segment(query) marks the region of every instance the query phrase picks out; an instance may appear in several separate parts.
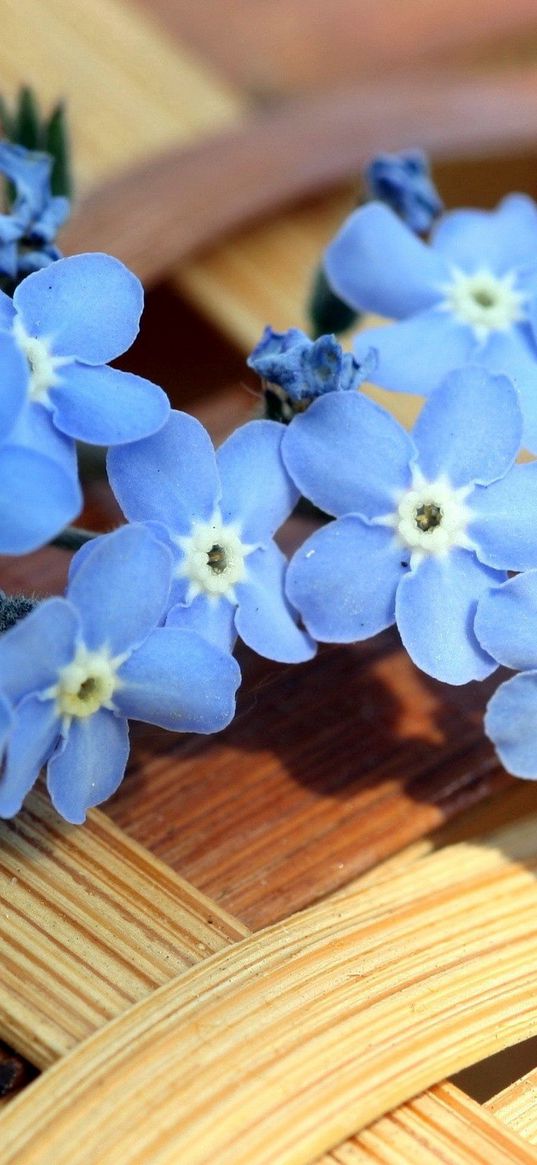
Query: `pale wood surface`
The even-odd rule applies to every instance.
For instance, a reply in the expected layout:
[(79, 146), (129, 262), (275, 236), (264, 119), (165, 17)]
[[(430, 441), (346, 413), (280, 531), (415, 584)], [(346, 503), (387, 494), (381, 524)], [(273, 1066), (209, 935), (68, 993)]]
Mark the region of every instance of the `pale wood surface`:
[[(423, 858), (412, 868), (339, 900), (336, 911), (329, 900), (237, 944), (172, 981), (91, 1037), (16, 1099), (3, 1116), (2, 1164), (29, 1165), (48, 1158), (58, 1165), (150, 1160), (157, 1165), (184, 1159), (195, 1165), (217, 1159), (223, 1165), (304, 1164), (452, 1070), (537, 1031), (537, 903), (534, 821), (497, 836), (490, 845), (462, 844)], [(435, 1056), (427, 1055), (433, 1030)]]
[(35, 793), (14, 821), (0, 823), (0, 939), (1, 961), (0, 990), (1, 1037), (41, 1068), (47, 1066), (130, 1005), (182, 971), (245, 933), (245, 929), (146, 851), (122, 835), (103, 814), (92, 812), (84, 830), (71, 827), (56, 816), (42, 793)]

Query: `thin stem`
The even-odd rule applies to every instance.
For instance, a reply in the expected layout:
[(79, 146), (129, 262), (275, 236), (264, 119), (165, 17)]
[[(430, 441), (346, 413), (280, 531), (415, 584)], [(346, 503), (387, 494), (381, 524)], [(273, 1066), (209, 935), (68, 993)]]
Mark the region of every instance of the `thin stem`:
[(67, 526), (59, 535), (52, 539), (49, 545), (69, 550), (75, 551), (92, 539), (98, 536), (95, 532), (90, 531), (74, 526)]

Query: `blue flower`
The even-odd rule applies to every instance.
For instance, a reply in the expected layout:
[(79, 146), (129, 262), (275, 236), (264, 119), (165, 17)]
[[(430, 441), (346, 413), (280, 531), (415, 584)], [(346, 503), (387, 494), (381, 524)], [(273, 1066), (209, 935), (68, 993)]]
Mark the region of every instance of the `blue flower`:
[(390, 415), (361, 394), (336, 394), (318, 400), (285, 431), (282, 451), (287, 468), (304, 494), (323, 510), (338, 517), (307, 540), (289, 564), (288, 594), (312, 635), (324, 641), (346, 642), (364, 639), (397, 622), (401, 637), (412, 659), (424, 672), (455, 685), (486, 677), (497, 665), (475, 637), (472, 623), (478, 598), (490, 585), (504, 582), (506, 570), (522, 570), (537, 566), (535, 515), (537, 508), (537, 463), (514, 465), (521, 435), (521, 418), (516, 392), (506, 377), (493, 378), (477, 367), (453, 372), (428, 400), (410, 436)]
[(370, 197), (381, 201), (388, 206), (416, 233), (424, 233), (429, 230), (434, 220), (442, 211), (443, 205), (430, 173), (428, 162), (424, 153), (419, 150), (406, 150), (396, 154), (383, 153), (376, 156), (363, 172)]
[(285, 429), (273, 421), (253, 421), (241, 427), (215, 453), (205, 428), (191, 416), (173, 411), (166, 426), (156, 435), (126, 448), (111, 450), (108, 456), (109, 481), (128, 520), (157, 523), (174, 554), (174, 579), (170, 600), (169, 625), (194, 627), (209, 638), (230, 648), (238, 635), (259, 654), (288, 663), (309, 659), (316, 649), (309, 637), (297, 627), (295, 616), (284, 594), (285, 558), (271, 537), (291, 512), (299, 496), (281, 461), (280, 448)]
[(367, 329), (357, 338), (356, 358), (372, 344), (379, 354), (374, 382), (386, 388), (428, 395), (449, 371), (466, 363), (478, 364), (492, 373), (506, 373), (519, 390), (525, 425), (524, 439), (527, 446), (537, 452), (537, 348), (535, 340), (537, 281), (537, 208), (532, 200), (519, 194), (506, 198), (494, 212), (462, 210), (446, 214), (433, 229), (430, 247), (416, 237), (389, 208), (373, 202), (352, 214), (329, 247), (325, 259), (327, 277), (337, 294), (353, 307), (397, 320), (393, 325)]
[(52, 157), (46, 153), (28, 150), (20, 145), (0, 141), (0, 171), (14, 184), (15, 196), (9, 214), (0, 215), (0, 272), (13, 278), (48, 265), (62, 256), (53, 244), (56, 234), (69, 215), (70, 205), (68, 198), (53, 195), (51, 189)]
[[(169, 402), (161, 389), (143, 378), (109, 367), (108, 363), (127, 349), (136, 337), (143, 304), (143, 291), (139, 280), (117, 260), (107, 255), (96, 253), (66, 258), (28, 276), (16, 289), (12, 300), (5, 294), (0, 295), (0, 342), (7, 333), (24, 358), (25, 382), (24, 393), (30, 408), (49, 413), (49, 425), (64, 435), (92, 443), (107, 445), (135, 441), (163, 426), (169, 411)], [(16, 412), (20, 405), (20, 385), (9, 384), (6, 399)]]
[(375, 352), (369, 351), (360, 365), (351, 353), (345, 353), (333, 335), (324, 335), (313, 341), (300, 329), (292, 328), (283, 333), (276, 332), (269, 325), (246, 363), (257, 372), (264, 382), (269, 415), (274, 419), (289, 422), (297, 412), (302, 412), (315, 398), (330, 392), (357, 389), (372, 373), (376, 365)]
[(145, 527), (131, 525), (99, 540), (72, 576), (66, 597), (47, 600), (0, 638), (0, 690), (13, 706), (15, 721), (9, 736), (4, 770), (0, 782), (0, 816), (14, 816), (45, 763), (50, 796), (58, 812), (73, 823), (83, 822), (87, 809), (111, 796), (122, 780), (129, 752), (128, 717), (180, 732), (212, 733), (226, 726), (233, 716), (235, 692), (241, 677), (236, 661), (191, 630), (158, 626), (166, 609), (171, 576), (171, 557), (165, 546), (157, 541)]
[(493, 742), (504, 766), (511, 774), (522, 777), (537, 779), (537, 570), (532, 570), (512, 578), (501, 587), (491, 592), (486, 592), (479, 601), (475, 623), (476, 635), (483, 646), (499, 663), (522, 673), (502, 684), (489, 702), (485, 719), (485, 729)]
[(82, 497), (76, 474), (76, 466), (69, 453), (65, 449), (63, 463), (57, 458), (18, 442), (16, 437), (0, 444), (0, 553), (11, 555), (28, 553), (39, 548), (56, 536), (62, 528), (73, 520), (82, 508)]

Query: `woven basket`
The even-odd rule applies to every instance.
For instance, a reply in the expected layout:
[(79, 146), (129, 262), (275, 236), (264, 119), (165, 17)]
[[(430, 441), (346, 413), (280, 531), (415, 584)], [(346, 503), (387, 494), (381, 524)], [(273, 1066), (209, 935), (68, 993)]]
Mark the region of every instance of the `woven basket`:
[[(486, 685), (451, 690), (416, 672), (391, 632), (364, 645), (323, 650), (313, 663), (291, 670), (245, 655), (238, 716), (229, 730), (214, 739), (179, 738), (137, 728), (128, 777), (117, 796), (80, 829), (61, 823), (38, 788), (16, 820), (0, 825), (0, 1088), (0, 1165), (434, 1165), (537, 1163), (537, 1049), (530, 1045), (498, 1075), (481, 1070), (471, 1090), (490, 1099), (480, 1104), (447, 1078), (537, 1034), (537, 787), (508, 779), (482, 736)], [(455, 76), (430, 64), (444, 47), (427, 27), (420, 48), (424, 68), (387, 84), (371, 76), (342, 91), (254, 113), (242, 88), (201, 63), (165, 31), (180, 12), (161, 0), (157, 15), (117, 0), (46, 0), (22, 0), (5, 6), (0, 53), (5, 89), (33, 81), (46, 101), (67, 96), (83, 199), (65, 237), (65, 250), (108, 249), (135, 267), (150, 286), (144, 334), (127, 365), (163, 383), (175, 404), (198, 414), (218, 440), (252, 412), (252, 384), (243, 359), (266, 322), (282, 328), (302, 323), (304, 297), (323, 245), (354, 198), (350, 175), (374, 147), (424, 144), (442, 164), (443, 188), (456, 200), (488, 204), (511, 186), (534, 187), (537, 87), (533, 66)], [(47, 548), (21, 561), (2, 560), (1, 586), (58, 592), (65, 582), (66, 552)], [(524, 37), (532, 12), (521, 0), (508, 9), (489, 3), (490, 29), (498, 37)], [(118, 516), (101, 482), (90, 486), (84, 524), (109, 529)], [(480, 44), (487, 2), (453, 5), (467, 21), (456, 51)], [(309, 520), (302, 516), (284, 532), (290, 546), (304, 536)], [(400, 416), (409, 421), (417, 403), (398, 398)], [(378, 61), (394, 64), (387, 31)], [(401, 30), (400, 66), (414, 64)], [(386, 14), (395, 21), (399, 8), (387, 0)], [(408, 21), (420, 6), (408, 0)]]

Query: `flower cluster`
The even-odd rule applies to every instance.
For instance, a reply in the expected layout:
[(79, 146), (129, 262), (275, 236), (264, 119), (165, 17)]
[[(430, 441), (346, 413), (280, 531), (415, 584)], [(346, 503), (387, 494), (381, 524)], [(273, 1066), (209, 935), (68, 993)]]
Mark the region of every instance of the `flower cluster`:
[[(199, 420), (171, 409), (163, 391), (148, 381), (109, 366), (136, 336), (142, 305), (141, 284), (120, 262), (101, 253), (55, 258), (0, 298), (0, 351), (4, 380), (0, 412), (0, 552), (16, 555), (42, 546), (76, 516), (81, 504), (75, 440), (109, 446), (106, 472), (126, 522), (117, 530), (88, 540), (72, 558), (66, 594), (36, 602), (0, 596), (5, 615), (0, 621), (0, 817), (16, 813), (43, 766), (53, 804), (72, 823), (114, 792), (126, 771), (129, 718), (181, 732), (215, 733), (232, 720), (240, 674), (233, 652), (237, 638), (267, 659), (292, 664), (311, 660), (319, 642), (344, 643), (363, 640), (395, 624), (408, 654), (426, 674), (453, 685), (486, 678), (502, 663), (520, 673), (497, 689), (486, 714), (486, 728), (508, 770), (524, 777), (537, 777), (537, 460), (518, 460), (523, 447), (537, 453), (537, 209), (527, 197), (511, 195), (495, 211), (448, 212), (433, 225), (429, 243), (418, 237), (431, 227), (441, 206), (421, 154), (379, 158), (368, 172), (369, 187), (381, 198), (356, 210), (327, 249), (324, 270), (336, 296), (361, 312), (376, 312), (395, 322), (359, 330), (351, 355), (330, 334), (313, 340), (296, 327), (279, 334), (268, 327), (248, 361), (263, 383), (266, 417), (246, 422), (216, 450)], [(410, 433), (361, 389), (366, 379), (386, 388), (422, 393), (427, 399)], [(321, 511), (316, 531), (287, 560), (274, 537), (303, 497)], [(31, 211), (34, 235), (57, 211), (19, 186), (15, 206), (23, 222)]]

